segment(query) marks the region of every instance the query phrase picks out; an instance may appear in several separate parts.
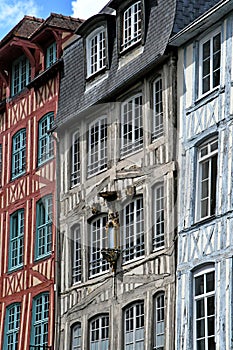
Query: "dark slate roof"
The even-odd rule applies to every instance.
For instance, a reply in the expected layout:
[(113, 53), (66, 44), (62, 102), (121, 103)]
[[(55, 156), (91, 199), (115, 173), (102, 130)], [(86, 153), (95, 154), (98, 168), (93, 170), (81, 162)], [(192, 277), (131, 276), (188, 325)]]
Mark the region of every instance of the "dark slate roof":
[(195, 20), (200, 16), (207, 11), (216, 4), (222, 2), (219, 0), (179, 0), (177, 1), (176, 14), (176, 18), (174, 23), (173, 34), (177, 33), (178, 32), (184, 28), (189, 24)]
[[(119, 69), (118, 68), (118, 56), (116, 44), (117, 40), (114, 37), (113, 51), (107, 78), (100, 83), (94, 88), (89, 89), (85, 91), (85, 82), (83, 39), (80, 39), (73, 43), (64, 53), (64, 73), (61, 79), (59, 104), (57, 118), (57, 124), (59, 127), (62, 123), (70, 121), (73, 118), (78, 118), (79, 114), (92, 105), (102, 102), (113, 101), (123, 89), (125, 89), (136, 81), (139, 81), (144, 74), (149, 72), (164, 59), (166, 58), (166, 51), (169, 42), (169, 38), (175, 33), (191, 22), (219, 1), (214, 0), (210, 1), (196, 0), (149, 0), (146, 2), (149, 6), (148, 17), (148, 28), (144, 48), (144, 52)], [(112, 2), (106, 4), (110, 7)], [(114, 4), (117, 1), (113, 0)]]
[(81, 19), (68, 16), (65, 16), (61, 14), (51, 13), (49, 17), (44, 21), (41, 27), (44, 28), (42, 27), (48, 26), (58, 28), (66, 29), (71, 31), (75, 31), (78, 27), (83, 21)]

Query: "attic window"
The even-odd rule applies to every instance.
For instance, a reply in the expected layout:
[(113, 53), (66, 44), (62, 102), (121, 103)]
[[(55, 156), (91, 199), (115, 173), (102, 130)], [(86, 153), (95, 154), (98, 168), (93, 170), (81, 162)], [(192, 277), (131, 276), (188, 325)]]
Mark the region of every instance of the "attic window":
[(106, 68), (106, 31), (105, 27), (102, 26), (93, 32), (88, 36), (86, 40), (87, 58), (87, 77), (88, 77), (95, 74), (105, 68)]
[(141, 1), (138, 1), (134, 3), (123, 12), (123, 17), (122, 19), (123, 23), (122, 34), (121, 51), (123, 51), (130, 47), (141, 40), (142, 36), (142, 6)]
[(13, 62), (12, 69), (12, 94), (13, 96), (18, 93), (29, 83), (31, 76), (31, 72), (29, 60), (24, 56), (21, 56), (21, 57)]
[(57, 51), (56, 42), (52, 43), (47, 49), (46, 54), (46, 68), (48, 68), (53, 64), (56, 62), (57, 58)]

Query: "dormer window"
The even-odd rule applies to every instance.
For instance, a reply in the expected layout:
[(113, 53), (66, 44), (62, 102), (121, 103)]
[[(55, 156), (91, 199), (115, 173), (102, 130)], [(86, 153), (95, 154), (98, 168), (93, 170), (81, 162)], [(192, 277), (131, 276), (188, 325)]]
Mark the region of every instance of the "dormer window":
[(93, 32), (88, 36), (86, 40), (87, 56), (87, 77), (88, 77), (95, 74), (100, 71), (106, 67), (106, 29), (102, 26)]
[(46, 68), (48, 68), (53, 64), (56, 62), (57, 58), (57, 51), (56, 42), (53, 43), (47, 48), (46, 53)]
[(123, 19), (122, 17), (123, 22), (122, 35), (121, 47), (121, 51), (123, 51), (127, 49), (136, 43), (137, 43), (141, 40), (142, 36), (142, 10), (141, 1), (138, 1), (134, 3), (123, 12)]
[(12, 69), (12, 95), (14, 95), (18, 93), (29, 83), (31, 76), (31, 72), (29, 60), (24, 56), (21, 56), (21, 57), (13, 62)]

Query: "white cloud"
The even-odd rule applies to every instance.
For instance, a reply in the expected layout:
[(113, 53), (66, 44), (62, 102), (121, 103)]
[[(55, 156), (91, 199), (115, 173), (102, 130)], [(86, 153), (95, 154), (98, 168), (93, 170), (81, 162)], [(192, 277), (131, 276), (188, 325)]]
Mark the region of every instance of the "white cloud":
[(39, 11), (39, 7), (36, 5), (35, 0), (27, 0), (29, 1), (21, 0), (16, 0), (12, 1), (6, 0), (0, 0), (0, 26), (1, 28), (10, 27), (14, 27), (26, 14), (32, 16), (36, 16), (37, 18)]
[(82, 19), (86, 19), (93, 15), (98, 13), (108, 2), (108, 0), (74, 0), (76, 1), (72, 1), (72, 9), (73, 13), (72, 16), (77, 17)]

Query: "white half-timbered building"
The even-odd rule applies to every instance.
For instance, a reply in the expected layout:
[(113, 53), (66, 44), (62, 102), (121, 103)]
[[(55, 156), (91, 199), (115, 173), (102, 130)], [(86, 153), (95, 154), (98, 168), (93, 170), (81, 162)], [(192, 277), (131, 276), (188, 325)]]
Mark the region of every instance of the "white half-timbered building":
[(179, 151), (178, 182), (179, 204), (177, 287), (176, 350), (229, 350), (233, 348), (233, 290), (232, 286), (233, 248), (233, 189), (232, 184), (233, 156), (232, 152), (233, 140), (233, 56), (232, 36), (233, 32), (233, 1), (219, 1), (215, 6), (172, 38), (171, 44), (179, 47), (178, 54), (177, 82), (178, 90), (178, 119)]
[(186, 13), (186, 1), (167, 0), (135, 1), (123, 1), (113, 0), (98, 14), (87, 20), (76, 33), (81, 37), (66, 49), (63, 58), (65, 71), (61, 80), (59, 105), (57, 117), (60, 159), (58, 165), (60, 172), (60, 233), (58, 237), (60, 270), (60, 281), (57, 281), (59, 304), (57, 336), (60, 350), (95, 349), (102, 350), (175, 349), (175, 288), (176, 246), (175, 235), (176, 195), (175, 191), (176, 167), (176, 50), (169, 46), (169, 38), (177, 33), (208, 9), (215, 1), (190, 1), (191, 12)]

